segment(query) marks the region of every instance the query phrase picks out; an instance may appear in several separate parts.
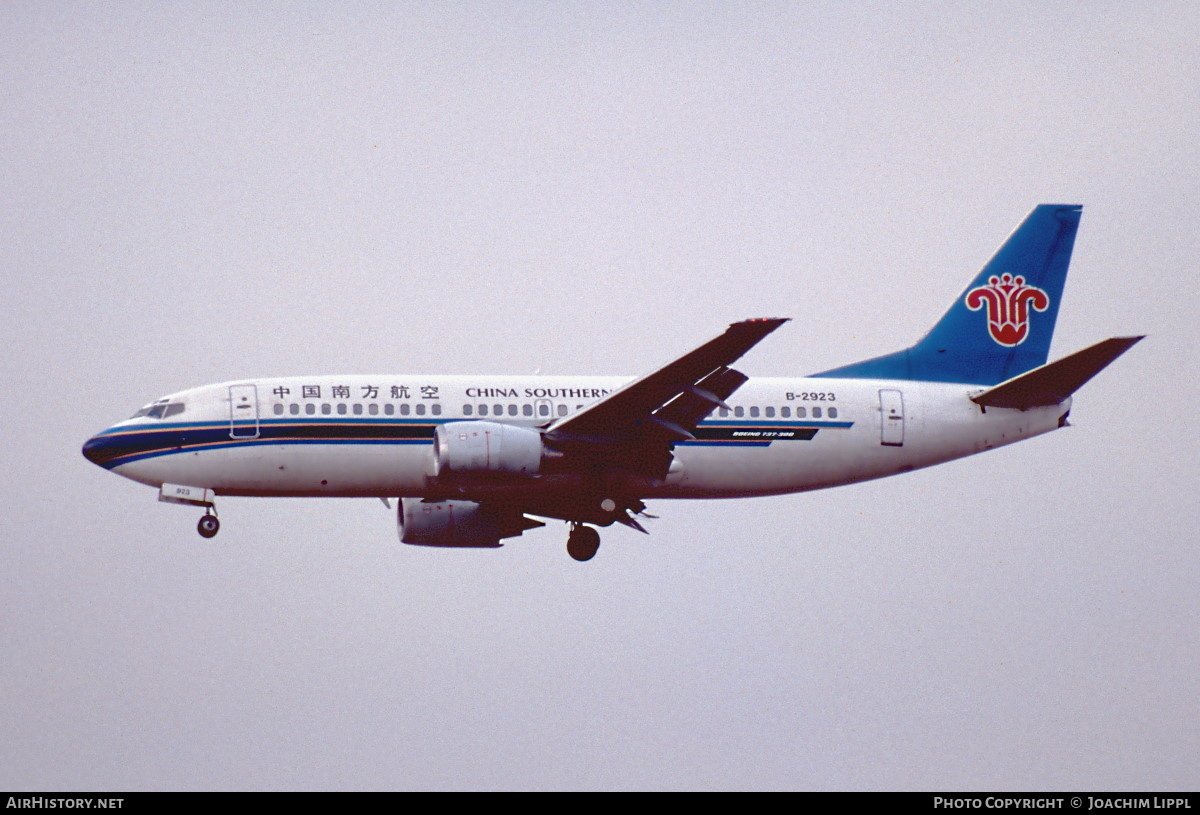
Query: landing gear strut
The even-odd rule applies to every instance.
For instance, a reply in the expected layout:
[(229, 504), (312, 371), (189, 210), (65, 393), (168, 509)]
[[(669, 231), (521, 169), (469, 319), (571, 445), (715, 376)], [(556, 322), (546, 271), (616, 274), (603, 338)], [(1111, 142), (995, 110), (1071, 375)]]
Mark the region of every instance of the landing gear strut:
[(598, 531), (591, 527), (581, 524), (573, 524), (568, 537), (567, 548), (568, 554), (574, 559), (581, 562), (590, 560), (596, 553), (600, 544), (600, 536)]
[(197, 525), (197, 530), (200, 535), (205, 538), (212, 538), (218, 533), (220, 526), (219, 520), (210, 508), (201, 518)]

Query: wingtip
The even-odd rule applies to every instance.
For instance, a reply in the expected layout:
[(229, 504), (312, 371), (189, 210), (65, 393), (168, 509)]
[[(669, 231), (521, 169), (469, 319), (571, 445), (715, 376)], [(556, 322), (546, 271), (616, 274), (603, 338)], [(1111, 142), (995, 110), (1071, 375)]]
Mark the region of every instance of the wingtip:
[(731, 325), (750, 325), (761, 326), (768, 324), (771, 330), (791, 320), (793, 318), (748, 318)]

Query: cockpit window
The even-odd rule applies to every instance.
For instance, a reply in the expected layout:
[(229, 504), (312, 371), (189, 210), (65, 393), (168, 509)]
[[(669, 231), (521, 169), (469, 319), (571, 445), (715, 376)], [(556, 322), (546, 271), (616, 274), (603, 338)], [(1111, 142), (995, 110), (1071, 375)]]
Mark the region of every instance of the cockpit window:
[(185, 404), (181, 402), (171, 402), (165, 400), (159, 400), (143, 407), (134, 414), (131, 418), (138, 418), (145, 417), (155, 419), (161, 419), (177, 415), (183, 412), (185, 408)]

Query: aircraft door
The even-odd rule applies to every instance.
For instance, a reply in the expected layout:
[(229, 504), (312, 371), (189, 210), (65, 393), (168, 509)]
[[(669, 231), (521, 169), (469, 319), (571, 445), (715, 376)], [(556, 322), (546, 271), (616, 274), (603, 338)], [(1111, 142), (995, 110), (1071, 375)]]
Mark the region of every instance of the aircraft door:
[(881, 417), (881, 444), (887, 446), (903, 446), (904, 436), (904, 408), (902, 391), (887, 389), (881, 389), (879, 393)]
[(251, 384), (229, 386), (230, 418), (230, 438), (257, 438), (259, 434), (259, 418), (256, 386)]

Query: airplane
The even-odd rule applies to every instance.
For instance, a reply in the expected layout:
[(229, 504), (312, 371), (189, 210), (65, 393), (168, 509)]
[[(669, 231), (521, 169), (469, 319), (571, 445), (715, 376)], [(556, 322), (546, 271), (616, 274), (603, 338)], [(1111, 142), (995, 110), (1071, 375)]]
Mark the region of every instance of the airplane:
[(81, 449), (87, 460), (134, 481), (157, 488), (162, 502), (202, 507), (198, 533), (208, 539), (219, 532), (216, 496), (372, 497), (396, 504), (398, 534), (402, 543), (435, 547), (495, 548), (552, 518), (569, 523), (568, 554), (578, 562), (592, 559), (600, 543), (598, 528), (620, 523), (643, 533), (648, 499), (704, 499), (777, 495), (827, 488), (908, 472), (1033, 437), (1066, 426), (1074, 392), (1143, 337), (1114, 337), (1047, 364), (1049, 349), (1082, 208), (1077, 205), (1039, 205), (1026, 217), (924, 338), (906, 349), (803, 377), (751, 378), (730, 366), (787, 320), (774, 318), (736, 321), (717, 337), (641, 378), (564, 376), (343, 375), (234, 380), (169, 394), (90, 438)]

